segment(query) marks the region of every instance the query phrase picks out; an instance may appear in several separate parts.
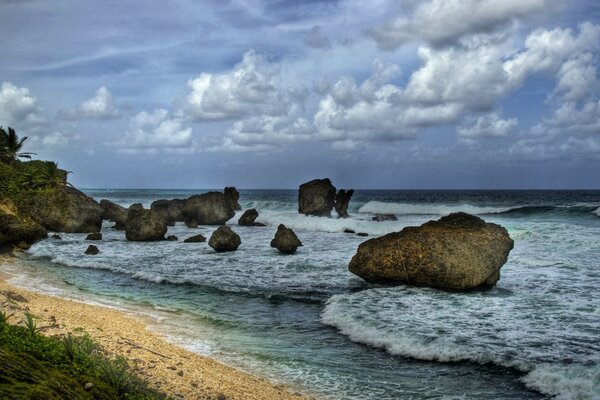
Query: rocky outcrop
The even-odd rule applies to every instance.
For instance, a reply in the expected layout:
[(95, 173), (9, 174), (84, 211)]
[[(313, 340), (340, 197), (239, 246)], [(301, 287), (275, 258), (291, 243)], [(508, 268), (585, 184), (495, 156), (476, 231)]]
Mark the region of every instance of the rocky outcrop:
[(178, 241), (178, 237), (175, 235), (170, 235), (166, 237), (166, 240), (169, 241)]
[(255, 222), (256, 218), (260, 215), (256, 209), (247, 209), (239, 219), (237, 223), (241, 226), (265, 226), (265, 224), (257, 222)]
[(372, 219), (372, 220), (377, 222), (392, 221), (396, 221), (399, 219), (393, 214), (376, 214)]
[(126, 229), (126, 239), (132, 241), (154, 241), (165, 240), (164, 236), (167, 231), (167, 227), (162, 218), (159, 214), (151, 210), (144, 209), (142, 205), (138, 203), (133, 205), (129, 208)]
[(185, 243), (196, 243), (205, 242), (206, 240), (205, 236), (201, 235), (203, 234), (199, 234), (185, 239), (184, 242)]
[(239, 201), (240, 194), (239, 193), (235, 187), (226, 187), (224, 190), (224, 194), (230, 203), (233, 210), (240, 210), (242, 209), (238, 201)]
[(215, 192), (209, 192), (199, 195), (194, 195), (185, 200), (184, 206), (182, 212), (184, 222), (189, 227), (196, 227), (199, 225), (220, 225), (224, 224), (236, 214), (229, 200), (223, 193)]
[(347, 211), (349, 203), (354, 192), (354, 190), (350, 190), (346, 191), (344, 189), (340, 189), (335, 197), (335, 202), (334, 206), (339, 218), (348, 218), (349, 216)]
[(222, 226), (212, 233), (208, 243), (211, 248), (218, 252), (223, 252), (234, 251), (238, 248), (241, 243), (240, 236), (232, 230), (227, 226)]
[(292, 254), (296, 251), (298, 247), (302, 246), (302, 243), (296, 235), (292, 229), (288, 228), (284, 225), (280, 224), (275, 235), (270, 244), (270, 246), (275, 248), (282, 253), (288, 254)]
[(464, 290), (495, 285), (500, 276), (499, 271), (506, 261), (509, 253), (513, 246), (513, 241), (503, 227), (491, 223), (487, 223), (478, 217), (463, 213), (454, 213), (435, 221), (430, 221), (419, 227), (407, 227), (401, 231), (363, 242), (349, 264), (349, 271), (370, 282), (394, 284), (406, 284), (456, 290)]
[(174, 226), (176, 222), (183, 221), (183, 211), (185, 200), (179, 199), (173, 199), (171, 200), (160, 200), (154, 201), (151, 205), (151, 209), (157, 213), (162, 217), (164, 221), (167, 226)]
[(85, 240), (92, 241), (98, 241), (102, 240), (102, 234), (99, 232), (96, 232), (88, 234)]
[(117, 230), (125, 230), (127, 221), (127, 214), (128, 210), (125, 208), (106, 199), (102, 199), (99, 203), (103, 210), (103, 219), (110, 221), (116, 224), (112, 227)]
[(332, 209), (334, 208), (336, 189), (332, 184), (330, 180), (326, 178), (327, 179), (316, 179), (300, 185), (298, 198), (299, 208), (299, 213), (316, 216), (325, 216), (330, 217)]
[(94, 245), (89, 245), (87, 249), (85, 250), (85, 254), (88, 255), (96, 255), (100, 253), (99, 249)]
[(34, 243), (47, 237), (47, 232), (45, 228), (30, 218), (21, 216), (12, 202), (5, 200), (0, 202), (0, 252), (12, 252), (15, 246), (25, 248)]
[(28, 214), (37, 222), (49, 230), (59, 232), (67, 232), (82, 233), (100, 231), (104, 211), (101, 206), (94, 200), (75, 188), (65, 186), (47, 193), (41, 193), (30, 199), (30, 203), (27, 207)]

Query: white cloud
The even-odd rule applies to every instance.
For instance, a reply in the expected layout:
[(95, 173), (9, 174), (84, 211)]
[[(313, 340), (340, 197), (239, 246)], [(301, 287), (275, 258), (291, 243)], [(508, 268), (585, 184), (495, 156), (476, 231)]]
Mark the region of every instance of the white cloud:
[(506, 119), (502, 119), (497, 113), (493, 112), (488, 114), (474, 118), (467, 118), (464, 124), (458, 127), (457, 131), (460, 137), (473, 139), (478, 138), (491, 138), (507, 136), (518, 124), (518, 120), (516, 118)]
[(371, 30), (370, 34), (382, 49), (391, 50), (411, 41), (425, 42), (437, 47), (450, 44), (456, 44), (463, 38), (474, 35), (493, 33), (513, 23), (518, 19), (547, 10), (552, 6), (552, 2), (548, 0), (429, 0), (419, 4), (411, 14), (402, 13), (387, 23)]
[(581, 100), (589, 95), (600, 92), (600, 85), (597, 76), (594, 57), (591, 53), (584, 53), (567, 61), (561, 66), (557, 74), (558, 83), (556, 87), (555, 94), (559, 95), (562, 99), (569, 101), (574, 101)]
[(575, 102), (566, 102), (556, 109), (551, 117), (543, 119), (541, 123), (535, 126), (532, 130), (533, 133), (538, 135), (575, 134), (600, 134), (600, 100), (591, 100), (584, 103), (579, 107)]
[(72, 110), (62, 111), (62, 110), (58, 112), (58, 117), (62, 119), (74, 120), (81, 119), (94, 119), (103, 120), (117, 118), (120, 116), (118, 109), (114, 106), (112, 96), (106, 87), (104, 86), (98, 88), (93, 97), (85, 101), (76, 108)]
[(115, 144), (120, 147), (128, 149), (151, 149), (155, 150), (162, 149), (187, 147), (191, 144), (192, 136), (192, 128), (183, 128), (183, 121), (179, 118), (170, 117), (168, 110), (158, 109), (150, 113), (143, 111), (134, 116), (130, 121), (130, 127), (123, 139)]
[(9, 82), (3, 82), (0, 88), (0, 125), (8, 125), (10, 126), (21, 123), (32, 124), (39, 124), (46, 121), (40, 115), (41, 109), (37, 104), (37, 99), (31, 95), (29, 89), (22, 87), (18, 87)]
[(325, 49), (331, 47), (331, 44), (328, 38), (322, 31), (320, 25), (314, 25), (307, 33), (304, 38), (304, 43), (308, 46), (314, 48), (321, 48)]

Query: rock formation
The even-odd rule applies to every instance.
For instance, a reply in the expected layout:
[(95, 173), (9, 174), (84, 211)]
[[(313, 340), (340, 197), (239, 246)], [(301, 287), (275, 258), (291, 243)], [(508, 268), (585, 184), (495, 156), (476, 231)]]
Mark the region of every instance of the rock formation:
[(276, 248), (282, 253), (288, 254), (292, 254), (296, 251), (298, 247), (302, 246), (301, 242), (292, 229), (288, 228), (284, 225), (280, 224), (275, 235), (270, 244), (270, 246)]
[(159, 214), (151, 210), (144, 209), (140, 203), (139, 203), (133, 205), (129, 208), (126, 229), (126, 239), (132, 241), (152, 241), (165, 240), (164, 236), (167, 231), (167, 227), (162, 218)]
[(239, 219), (237, 223), (241, 226), (265, 226), (265, 224), (257, 222), (255, 222), (255, 220), (259, 215), (258, 211), (255, 209), (247, 209)]
[(127, 221), (127, 209), (106, 199), (102, 199), (99, 203), (103, 210), (103, 219), (116, 223), (113, 228), (117, 230), (125, 230)]
[(393, 233), (363, 242), (349, 264), (349, 271), (370, 282), (394, 284), (406, 284), (456, 290), (464, 290), (495, 285), (500, 276), (499, 271), (506, 261), (509, 253), (513, 246), (513, 241), (503, 227), (491, 223), (487, 223), (478, 217), (463, 213), (454, 213), (435, 221), (430, 221), (419, 227), (408, 227), (399, 232)]
[(236, 233), (227, 226), (223, 225), (216, 230), (211, 236), (208, 243), (211, 248), (218, 252), (223, 252), (234, 251), (238, 248), (241, 243), (241, 240), (238, 234)]
[(194, 243), (205, 242), (206, 240), (205, 236), (201, 235), (203, 234), (199, 234), (185, 239), (184, 242), (185, 243)]
[(326, 178), (327, 179), (316, 179), (300, 185), (298, 198), (299, 208), (299, 213), (316, 216), (331, 216), (331, 212), (334, 207), (336, 191), (330, 180)]
[(94, 245), (89, 245), (87, 249), (85, 250), (85, 254), (88, 255), (96, 255), (100, 253), (99, 249)]
[(92, 241), (98, 241), (102, 240), (102, 234), (99, 232), (96, 232), (88, 234), (85, 240)]
[(47, 232), (45, 228), (28, 217), (20, 216), (16, 208), (12, 202), (8, 200), (2, 200), (0, 203), (0, 252), (12, 252), (15, 246), (26, 247), (38, 241), (47, 237)]
[(215, 192), (209, 192), (199, 195), (194, 195), (185, 200), (184, 206), (182, 212), (184, 222), (189, 227), (196, 227), (199, 225), (220, 225), (224, 224), (236, 214), (229, 200), (223, 193)]
[(151, 209), (157, 213), (162, 217), (164, 221), (167, 226), (174, 226), (176, 222), (183, 221), (183, 211), (185, 200), (179, 199), (173, 199), (171, 200), (160, 200), (154, 201), (151, 205)]
[(235, 187), (226, 187), (224, 190), (224, 194), (229, 201), (233, 210), (240, 210), (242, 209), (238, 201), (239, 201), (240, 194), (239, 193)]
[(349, 216), (347, 211), (349, 203), (354, 192), (354, 190), (350, 190), (346, 191), (344, 189), (340, 189), (335, 197), (335, 202), (334, 206), (339, 218), (348, 218)]

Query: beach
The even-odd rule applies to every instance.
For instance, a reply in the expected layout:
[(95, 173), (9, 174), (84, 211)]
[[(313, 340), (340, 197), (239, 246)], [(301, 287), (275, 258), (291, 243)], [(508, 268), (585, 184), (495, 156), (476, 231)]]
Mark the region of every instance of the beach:
[[(10, 322), (14, 323), (22, 318), (25, 311), (30, 312), (35, 318), (44, 335), (53, 336), (70, 333), (74, 335), (88, 334), (105, 349), (110, 356), (124, 356), (135, 373), (148, 382), (150, 386), (174, 398), (191, 399), (299, 399), (304, 397), (283, 387), (274, 385), (264, 379), (247, 374), (210, 358), (193, 353), (168, 342), (162, 337), (148, 329), (152, 322), (146, 317), (110, 308), (87, 304), (81, 302), (27, 290), (9, 283), (10, 276), (0, 269), (0, 308), (13, 316)], [(11, 262), (11, 258), (0, 258), (0, 266)]]

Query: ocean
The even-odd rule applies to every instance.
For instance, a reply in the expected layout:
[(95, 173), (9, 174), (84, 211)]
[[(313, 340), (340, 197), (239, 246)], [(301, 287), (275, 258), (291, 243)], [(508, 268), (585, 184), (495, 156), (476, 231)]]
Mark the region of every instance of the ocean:
[[(240, 212), (227, 223), (241, 236), (242, 243), (237, 252), (216, 254), (206, 243), (184, 244), (182, 240), (199, 232), (208, 237), (216, 227), (203, 226), (192, 230), (179, 223), (167, 233), (180, 237), (178, 242), (127, 243), (123, 232), (113, 231), (105, 222), (99, 256), (85, 256), (85, 234), (61, 234), (63, 241), (48, 239), (34, 245), (18, 263), (13, 281), (27, 287), (119, 307), (136, 309), (156, 318), (153, 328), (186, 348), (324, 399), (600, 399), (600, 191), (357, 191), (350, 202), (350, 219), (309, 217), (298, 214), (296, 190), (240, 190), (242, 209), (256, 208), (265, 227), (238, 227)], [(366, 283), (348, 271), (348, 264), (361, 241), (462, 210), (505, 227), (516, 243), (496, 287), (490, 290), (460, 293), (404, 286), (389, 287)], [(187, 197), (205, 190), (104, 190), (85, 191), (98, 200), (105, 198), (124, 206), (140, 201), (147, 208), (153, 200)], [(295, 255), (282, 255), (268, 245), (280, 222), (293, 229), (304, 244)], [(396, 214), (398, 221), (372, 222), (375, 213)], [(370, 234), (368, 238), (342, 232), (346, 229)]]

